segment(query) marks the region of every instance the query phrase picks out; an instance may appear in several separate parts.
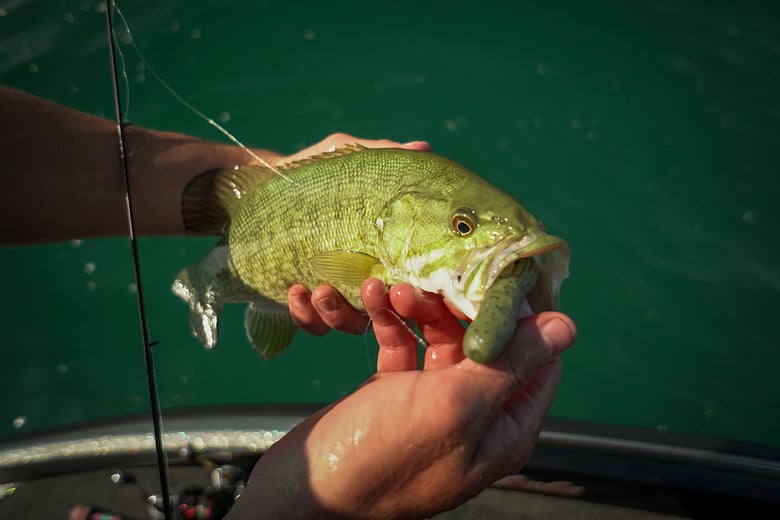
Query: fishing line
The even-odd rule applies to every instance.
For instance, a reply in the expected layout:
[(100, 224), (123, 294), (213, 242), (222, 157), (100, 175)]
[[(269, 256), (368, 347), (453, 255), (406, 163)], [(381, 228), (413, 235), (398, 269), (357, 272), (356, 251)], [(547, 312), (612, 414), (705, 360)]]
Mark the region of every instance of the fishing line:
[[(114, 43), (114, 48), (118, 53), (119, 62), (118, 67), (121, 71), (121, 75), (125, 89), (124, 104), (121, 114), (124, 121), (129, 121), (130, 97), (130, 90), (129, 79), (127, 73), (127, 68), (125, 58), (115, 32), (112, 27), (111, 36)], [(127, 32), (129, 32), (126, 23), (123, 18)]]
[(298, 184), (291, 178), (283, 173), (258, 155), (252, 150), (246, 146), (227, 130), (213, 119), (196, 108), (180, 95), (161, 77), (147, 60), (136, 44), (128, 23), (118, 6), (114, 6), (117, 15), (121, 18), (128, 36), (128, 42), (134, 49), (146, 68), (165, 89), (171, 95), (188, 109), (209, 124), (215, 128), (235, 144), (241, 148), (265, 167), (296, 185)]
[[(241, 148), (262, 165), (300, 189), (304, 188), (295, 179), (284, 173), (278, 168), (269, 163), (240, 141), (231, 133), (213, 119), (195, 107), (185, 99), (163, 79), (149, 62), (136, 44), (128, 22), (118, 6), (114, 4), (116, 15), (122, 20), (127, 36), (127, 41), (135, 51), (145, 67), (164, 88), (170, 94), (178, 101), (193, 113), (220, 132), (232, 142)], [(379, 230), (387, 233), (388, 238), (393, 238), (403, 243), (407, 241), (384, 230), (382, 226), (368, 216), (335, 200), (336, 204), (366, 220)], [(125, 72), (125, 79), (128, 79)]]
[(128, 219), (131, 247), (134, 266), (135, 284), (137, 288), (137, 298), (142, 335), (152, 418), (157, 461), (163, 504), (163, 512), (166, 519), (173, 520), (173, 511), (171, 501), (168, 468), (168, 464), (162, 437), (162, 416), (159, 403), (155, 375), (152, 348), (149, 331), (141, 278), (140, 259), (139, 254), (132, 200), (132, 193), (128, 171), (127, 158), (125, 151), (125, 137), (124, 124), (122, 120), (120, 86), (114, 42), (113, 21), (112, 13), (115, 6), (113, 0), (106, 0), (107, 41), (109, 49), (114, 95), (115, 120), (117, 125), (118, 153), (119, 164), (125, 184), (125, 202)]

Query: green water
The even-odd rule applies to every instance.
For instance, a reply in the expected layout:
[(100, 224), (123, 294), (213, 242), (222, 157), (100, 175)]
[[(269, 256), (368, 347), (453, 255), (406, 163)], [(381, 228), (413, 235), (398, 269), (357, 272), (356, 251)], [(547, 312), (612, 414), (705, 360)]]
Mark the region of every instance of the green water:
[[(546, 2), (542, 5), (504, 2), (174, 2), (128, 1), (121, 7), (145, 56), (181, 95), (250, 145), (292, 152), (337, 130), (367, 137), (428, 140), (436, 151), (470, 167), (518, 198), (572, 247), (571, 278), (563, 285), (563, 309), (577, 321), (581, 339), (565, 357), (565, 374), (551, 416), (780, 446), (780, 395), (775, 382), (780, 360), (775, 322), (780, 311), (778, 172), (780, 165), (780, 18), (772, 2)], [(0, 249), (3, 349), (0, 371), (0, 437), (149, 409), (129, 240), (117, 238)], [(213, 239), (145, 238), (140, 243), (142, 272), (162, 407), (171, 408), (246, 403), (324, 403), (350, 392), (371, 373), (374, 339), (333, 333), (321, 339), (299, 334), (290, 350), (272, 363), (259, 360), (244, 338), (241, 307), (227, 308), (218, 348), (206, 352), (189, 334), (186, 308), (168, 289), (177, 271), (209, 250)], [(0, 81), (84, 111), (111, 116), (113, 107), (104, 15), (96, 2), (0, 2)], [(135, 124), (218, 139), (222, 137), (163, 90), (127, 44), (121, 44), (129, 87), (128, 119)]]

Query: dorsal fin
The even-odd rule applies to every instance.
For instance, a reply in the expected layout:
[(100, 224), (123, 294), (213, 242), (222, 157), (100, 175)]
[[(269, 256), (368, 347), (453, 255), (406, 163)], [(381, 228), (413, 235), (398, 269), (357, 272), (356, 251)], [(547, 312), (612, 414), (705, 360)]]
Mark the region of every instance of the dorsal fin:
[(270, 169), (258, 166), (247, 166), (233, 170), (210, 170), (193, 178), (185, 188), (182, 197), (182, 215), (185, 227), (189, 231), (206, 234), (223, 234), (225, 227), (241, 199), (249, 192), (265, 183), (279, 174)]
[(350, 144), (343, 147), (329, 152), (325, 152), (299, 160), (287, 163), (277, 164), (277, 168), (281, 171), (286, 171), (314, 162), (335, 157), (343, 156), (362, 151), (367, 149), (367, 147), (357, 144)]

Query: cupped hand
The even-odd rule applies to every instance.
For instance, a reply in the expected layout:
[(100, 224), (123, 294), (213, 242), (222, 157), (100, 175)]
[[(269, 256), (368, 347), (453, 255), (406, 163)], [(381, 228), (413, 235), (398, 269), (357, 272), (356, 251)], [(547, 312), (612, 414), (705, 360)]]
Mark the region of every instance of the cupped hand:
[[(516, 472), (527, 462), (558, 385), (561, 368), (558, 356), (575, 341), (576, 330), (572, 321), (561, 313), (547, 312), (520, 320), (509, 344), (497, 360), (483, 366), (463, 357), (461, 346), (463, 328), (438, 296), (418, 292), (409, 285), (394, 286), (388, 294), (380, 280), (369, 280), (363, 285), (362, 295), (380, 347), (376, 374), (350, 395), (315, 414), (288, 433), (260, 459), (246, 491), (234, 509), (235, 519), (264, 515), (281, 518), (421, 518), (451, 508), (471, 498), (498, 479)], [(422, 370), (418, 369), (416, 340), (399, 317), (414, 320), (428, 344)]]

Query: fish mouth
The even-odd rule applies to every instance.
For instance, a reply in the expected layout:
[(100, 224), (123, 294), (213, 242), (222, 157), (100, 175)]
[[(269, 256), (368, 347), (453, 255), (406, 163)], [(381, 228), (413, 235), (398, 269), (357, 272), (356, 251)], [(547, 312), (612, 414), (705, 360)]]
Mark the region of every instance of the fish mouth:
[(559, 310), (560, 285), (568, 276), (568, 270), (570, 253), (568, 244), (562, 239), (548, 234), (540, 229), (534, 229), (518, 240), (515, 235), (499, 242), (492, 247), (479, 253), (477, 258), (470, 258), (470, 267), (466, 282), (475, 297), (469, 298), (474, 308), (478, 309), (484, 295), (502, 271), (515, 262), (527, 258), (533, 258), (537, 272), (537, 282), (528, 294), (521, 310), (525, 315), (547, 311)]

